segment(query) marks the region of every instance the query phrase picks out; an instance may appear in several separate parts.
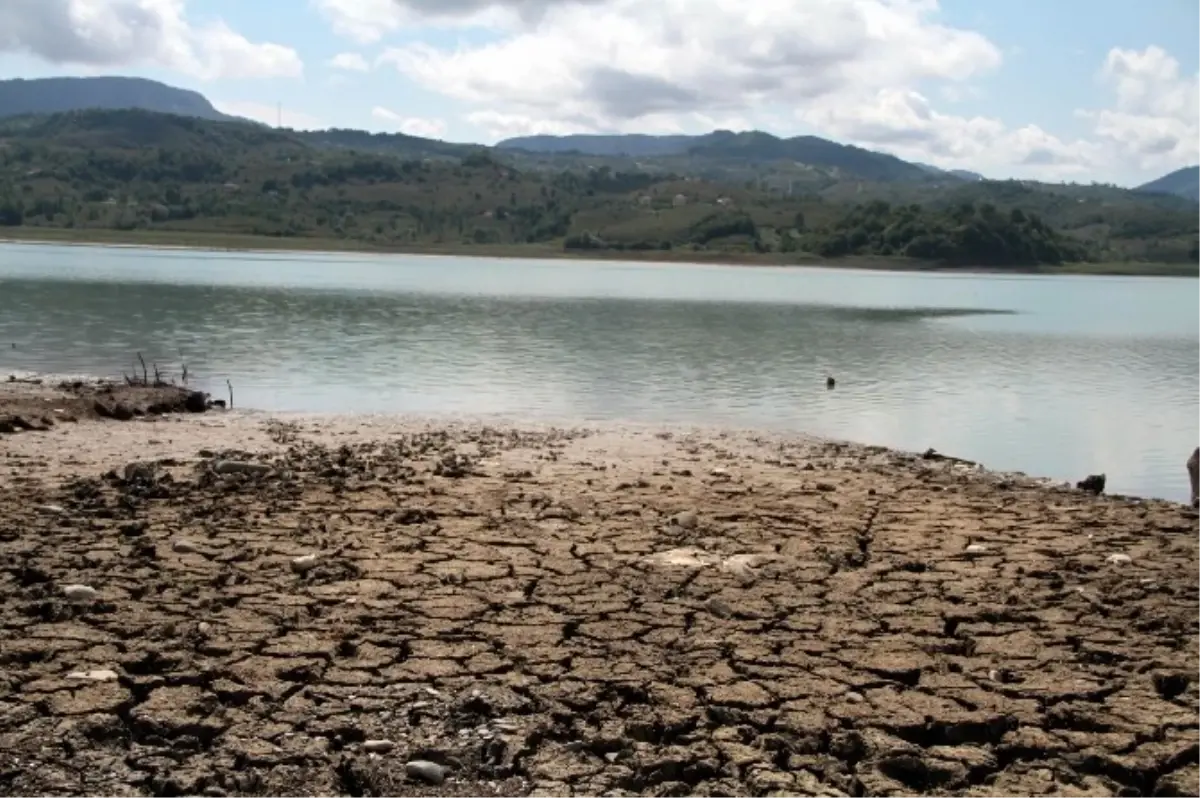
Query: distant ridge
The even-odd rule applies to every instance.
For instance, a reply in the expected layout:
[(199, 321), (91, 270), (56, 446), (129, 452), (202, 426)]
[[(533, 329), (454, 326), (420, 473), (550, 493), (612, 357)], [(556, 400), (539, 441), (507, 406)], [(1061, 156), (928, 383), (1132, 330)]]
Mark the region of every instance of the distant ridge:
[(52, 78), (0, 80), (0, 118), (37, 114), (50, 114), (89, 109), (113, 110), (136, 109), (193, 117), (215, 121), (249, 121), (241, 118), (221, 113), (200, 93), (167, 85), (153, 80), (131, 77), (56, 77)]
[(736, 132), (718, 130), (708, 134), (655, 136), (639, 134), (623, 135), (600, 135), (536, 136), (512, 138), (499, 142), (496, 147), (502, 150), (518, 150), (531, 153), (576, 154), (599, 156), (624, 156), (638, 158), (671, 157), (705, 158), (720, 161), (768, 162), (785, 160), (836, 171), (844, 176), (889, 182), (904, 181), (923, 182), (932, 176), (927, 169), (893, 156), (812, 136), (801, 136), (785, 139), (760, 131)]
[(1134, 190), (1144, 193), (1168, 194), (1200, 202), (1200, 166), (1191, 166), (1182, 168), (1138, 187)]

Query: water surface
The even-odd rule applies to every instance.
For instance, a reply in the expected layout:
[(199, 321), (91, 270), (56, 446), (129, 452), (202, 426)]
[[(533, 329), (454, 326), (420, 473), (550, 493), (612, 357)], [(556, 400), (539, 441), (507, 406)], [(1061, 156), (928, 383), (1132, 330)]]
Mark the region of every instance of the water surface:
[[(1197, 442), (1200, 383), (1200, 304), (1195, 280), (1162, 278), (956, 275), (670, 264), (275, 253), (230, 253), (122, 248), (0, 245), (0, 371), (119, 374), (131, 370), (136, 351), (174, 373), (185, 359), (194, 383), (221, 396), (230, 379), (239, 405), (281, 411), (491, 414), (563, 421), (608, 419), (730, 425), (805, 432), (911, 449), (932, 447), (998, 468), (1069, 479), (1106, 471), (1111, 491), (1185, 499), (1188, 491), (1184, 461)], [(826, 375), (837, 377), (836, 390), (825, 390)]]

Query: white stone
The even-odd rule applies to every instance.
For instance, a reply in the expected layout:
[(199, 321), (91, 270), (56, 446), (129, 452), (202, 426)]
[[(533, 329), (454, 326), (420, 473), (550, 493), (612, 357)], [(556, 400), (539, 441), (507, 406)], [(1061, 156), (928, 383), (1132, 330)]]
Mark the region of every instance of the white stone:
[(62, 591), (65, 597), (70, 601), (74, 603), (86, 603), (95, 600), (99, 594), (95, 589), (87, 585), (79, 584), (70, 584), (63, 587)]
[(73, 679), (96, 681), (104, 682), (107, 681), (114, 681), (118, 679), (118, 675), (115, 671), (108, 669), (97, 669), (89, 671), (78, 671), (69, 673), (66, 678)]
[(1124, 565), (1132, 562), (1131, 556), (1121, 553), (1115, 553), (1110, 555), (1106, 559), (1107, 563), (1115, 565)]
[(291, 562), (291, 570), (298, 574), (302, 574), (311, 570), (317, 566), (319, 562), (319, 558), (317, 554), (309, 554), (295, 557)]
[(386, 739), (368, 739), (362, 745), (363, 749), (368, 752), (381, 754), (389, 752), (394, 749), (395, 744), (392, 740)]
[(987, 553), (989, 549), (986, 545), (974, 543), (966, 546), (965, 552), (969, 554), (978, 554)]

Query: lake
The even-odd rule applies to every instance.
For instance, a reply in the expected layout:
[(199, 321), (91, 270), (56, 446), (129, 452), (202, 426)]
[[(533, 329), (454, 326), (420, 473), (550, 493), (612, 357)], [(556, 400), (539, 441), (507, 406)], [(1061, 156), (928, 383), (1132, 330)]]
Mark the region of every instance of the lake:
[(27, 371), (116, 376), (131, 371), (136, 352), (175, 375), (186, 360), (192, 383), (222, 398), (231, 380), (238, 406), (277, 411), (495, 415), (551, 421), (627, 420), (787, 430), (914, 450), (931, 447), (996, 468), (1072, 480), (1105, 471), (1110, 491), (1187, 500), (1185, 461), (1200, 437), (1200, 303), (1195, 279), (887, 273), (830, 269), (335, 254), (249, 253), (0, 244), (0, 373)]

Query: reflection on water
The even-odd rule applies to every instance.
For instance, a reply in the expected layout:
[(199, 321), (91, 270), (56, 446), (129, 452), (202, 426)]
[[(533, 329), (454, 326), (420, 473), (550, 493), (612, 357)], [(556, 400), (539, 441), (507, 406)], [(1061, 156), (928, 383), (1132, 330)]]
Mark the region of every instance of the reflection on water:
[[(274, 256), (0, 245), (0, 370), (122, 373), (139, 351), (163, 367), (185, 360), (193, 377), (220, 395), (230, 378), (241, 405), (277, 410), (496, 414), (566, 420), (625, 419), (787, 429), (914, 449), (931, 447), (998, 467), (1067, 478), (1105, 470), (1110, 490), (1187, 498), (1184, 460), (1196, 443), (1200, 352), (1196, 285), (1193, 281), (1119, 278), (1021, 278), (863, 273), (831, 270), (355, 256)], [(825, 390), (826, 375), (837, 377), (837, 390)]]

